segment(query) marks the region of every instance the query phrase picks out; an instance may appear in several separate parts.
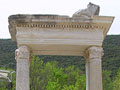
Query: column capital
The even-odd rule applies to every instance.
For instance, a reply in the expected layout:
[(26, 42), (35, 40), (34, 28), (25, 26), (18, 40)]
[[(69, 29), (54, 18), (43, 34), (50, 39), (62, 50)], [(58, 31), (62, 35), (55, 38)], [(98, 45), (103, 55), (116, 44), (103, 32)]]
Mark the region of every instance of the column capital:
[(20, 46), (17, 50), (16, 48), (15, 54), (15, 58), (16, 60), (23, 59), (29, 60), (30, 56), (30, 51), (28, 47), (26, 46)]
[(85, 55), (84, 55), (87, 61), (89, 59), (100, 58), (101, 59), (104, 54), (104, 51), (102, 47), (94, 46), (93, 46), (89, 48), (85, 51)]

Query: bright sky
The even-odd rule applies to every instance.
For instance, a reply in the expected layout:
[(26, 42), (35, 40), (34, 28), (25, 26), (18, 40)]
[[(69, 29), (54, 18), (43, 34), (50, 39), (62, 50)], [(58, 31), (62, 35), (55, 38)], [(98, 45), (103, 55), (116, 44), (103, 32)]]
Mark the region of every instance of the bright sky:
[(120, 27), (120, 0), (0, 0), (0, 13), (1, 11), (0, 18), (0, 38), (10, 38), (9, 30), (8, 29), (8, 16), (15, 14), (52, 14), (67, 15), (72, 16), (73, 13), (80, 9), (82, 9), (86, 8), (88, 3), (91, 2), (100, 6), (100, 15), (107, 16), (115, 16), (115, 19), (110, 30), (109, 30), (108, 34), (120, 34), (119, 25)]

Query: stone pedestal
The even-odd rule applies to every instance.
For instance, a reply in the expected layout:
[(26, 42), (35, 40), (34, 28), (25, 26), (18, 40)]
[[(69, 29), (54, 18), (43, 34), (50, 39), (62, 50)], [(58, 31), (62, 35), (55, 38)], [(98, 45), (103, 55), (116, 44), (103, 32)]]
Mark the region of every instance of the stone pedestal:
[(20, 46), (16, 51), (15, 53), (16, 55), (17, 68), (16, 73), (16, 90), (30, 90), (29, 87), (29, 62), (30, 52), (27, 46)]
[(103, 51), (102, 47), (90, 47), (87, 51), (86, 55), (87, 53), (86, 67), (86, 86), (87, 84), (86, 89), (87, 90), (102, 90), (102, 69), (101, 62), (101, 58), (103, 55)]

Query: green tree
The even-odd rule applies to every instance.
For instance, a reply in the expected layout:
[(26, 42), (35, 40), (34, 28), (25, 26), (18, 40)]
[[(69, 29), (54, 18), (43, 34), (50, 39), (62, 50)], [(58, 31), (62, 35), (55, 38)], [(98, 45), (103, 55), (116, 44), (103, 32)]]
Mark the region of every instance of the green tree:
[(103, 70), (102, 74), (103, 76), (103, 90), (113, 90), (113, 85), (112, 80), (110, 76), (111, 75), (111, 71)]
[(86, 86), (85, 85), (85, 76), (80, 69), (74, 67), (74, 65), (64, 68), (60, 67), (58, 67), (58, 63), (56, 61), (48, 62), (44, 63), (40, 58), (34, 56), (32, 62), (31, 61), (30, 72), (31, 72), (30, 75), (31, 79), (30, 80), (30, 89), (33, 90), (85, 90)]
[(120, 69), (119, 69), (115, 78), (113, 84), (113, 90), (120, 90)]

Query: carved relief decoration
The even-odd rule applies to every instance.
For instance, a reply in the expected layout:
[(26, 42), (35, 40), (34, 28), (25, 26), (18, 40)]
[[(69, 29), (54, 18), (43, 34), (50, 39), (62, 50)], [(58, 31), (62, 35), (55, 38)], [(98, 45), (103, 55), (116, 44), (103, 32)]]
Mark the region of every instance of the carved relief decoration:
[(15, 54), (15, 58), (16, 60), (23, 59), (29, 60), (30, 56), (30, 54), (29, 50), (27, 46), (20, 46), (17, 50), (16, 48)]
[(85, 58), (88, 60), (89, 59), (100, 58), (101, 59), (104, 54), (104, 51), (102, 47), (101, 47), (93, 46), (95, 47), (90, 47), (90, 48), (86, 50), (85, 54)]
[(84, 29), (105, 29), (106, 27), (102, 25), (98, 25), (100, 26), (96, 25), (84, 24), (56, 24), (58, 25), (54, 24), (55, 25), (49, 24), (40, 24), (34, 23), (32, 24), (17, 24), (17, 27), (23, 27), (36, 28), (52, 28), (52, 29), (56, 28), (54, 29), (59, 28), (68, 28), (81, 29), (79, 28)]
[(101, 47), (92, 47), (88, 49), (89, 53), (89, 58), (100, 58), (104, 55), (103, 50), (103, 48)]

